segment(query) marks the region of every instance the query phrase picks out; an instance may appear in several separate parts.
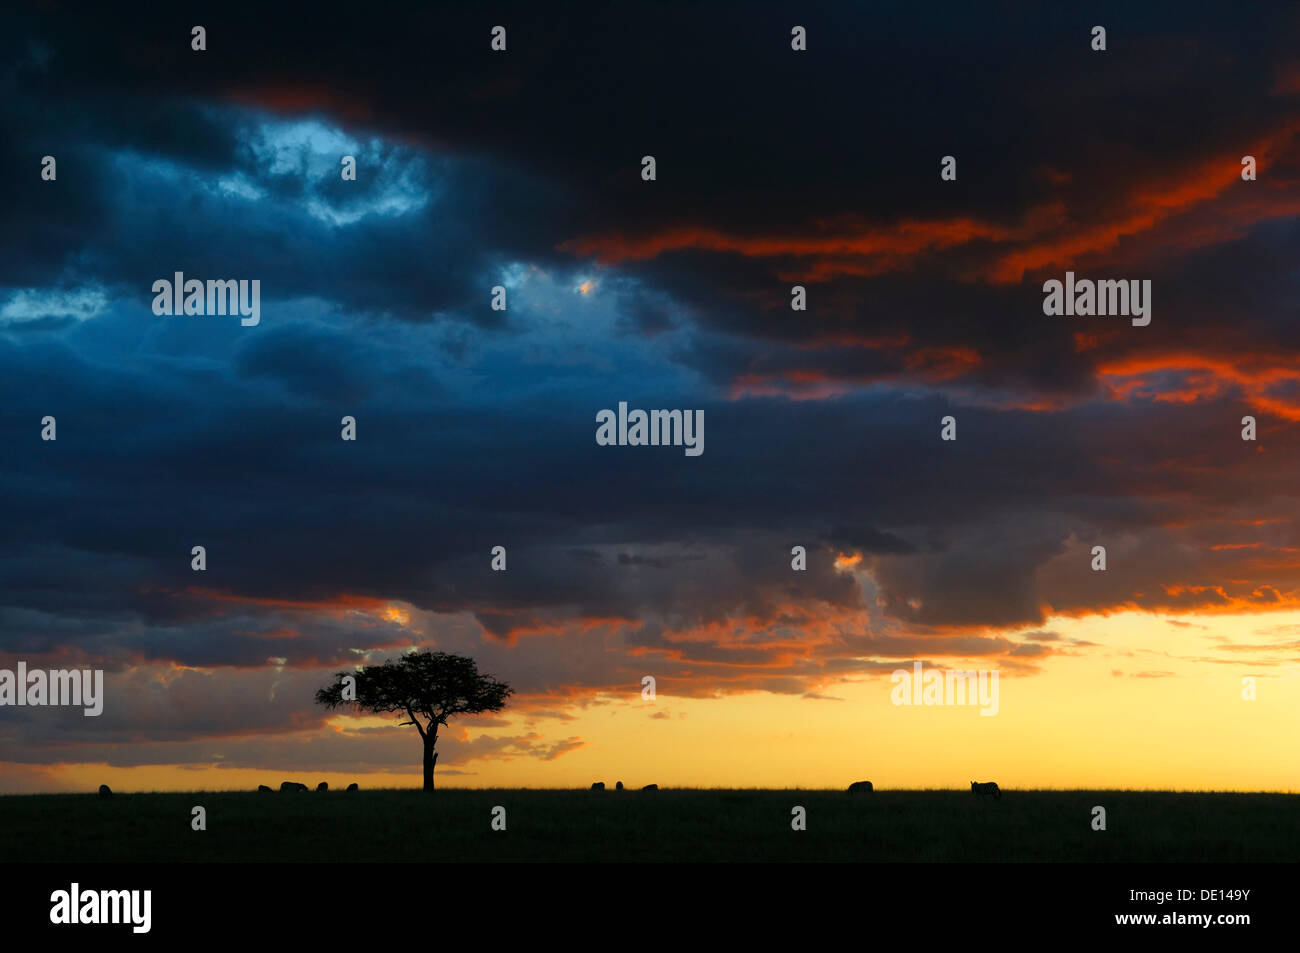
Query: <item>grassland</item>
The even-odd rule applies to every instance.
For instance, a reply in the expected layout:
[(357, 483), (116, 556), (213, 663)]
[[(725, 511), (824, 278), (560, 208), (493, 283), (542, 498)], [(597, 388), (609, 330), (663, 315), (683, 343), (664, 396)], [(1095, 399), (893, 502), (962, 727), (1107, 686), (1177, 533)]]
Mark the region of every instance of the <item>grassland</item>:
[[(250, 792), (117, 794), (103, 799), (91, 794), (0, 796), (0, 862), (257, 862), (740, 861), (941, 862), (945, 861), (1178, 862), (1300, 861), (1300, 795), (1107, 791), (1007, 791), (1001, 800), (976, 799), (969, 791), (882, 791), (856, 798), (839, 791), (666, 789), (658, 792), (604, 792), (514, 789), (448, 790), (429, 795), (409, 790), (283, 794)], [(791, 830), (791, 810), (796, 804), (807, 809), (807, 831)], [(206, 808), (207, 831), (191, 830), (192, 807)], [(1106, 807), (1107, 831), (1092, 830), (1093, 806)], [(491, 830), (492, 809), (506, 808), (506, 831)]]

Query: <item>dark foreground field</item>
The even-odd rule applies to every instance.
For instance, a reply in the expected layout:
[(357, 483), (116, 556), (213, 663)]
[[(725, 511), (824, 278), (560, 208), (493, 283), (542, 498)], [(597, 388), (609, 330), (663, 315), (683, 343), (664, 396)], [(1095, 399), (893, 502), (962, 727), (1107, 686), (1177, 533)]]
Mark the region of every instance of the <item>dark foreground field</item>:
[[(968, 791), (887, 791), (854, 798), (841, 791), (665, 790), (653, 793), (498, 789), (422, 792), (387, 790), (352, 793), (225, 793), (8, 796), (0, 798), (0, 862), (164, 861), (169, 862), (276, 861), (855, 861), (878, 862), (981, 861), (1300, 861), (1300, 795), (1103, 791), (1010, 791), (999, 801), (978, 800)], [(191, 831), (191, 809), (198, 804), (207, 809), (207, 831)], [(791, 830), (791, 810), (796, 804), (807, 809), (807, 831)], [(1094, 805), (1107, 808), (1107, 831), (1093, 831), (1090, 824)], [(505, 807), (507, 831), (491, 830), (492, 809)]]

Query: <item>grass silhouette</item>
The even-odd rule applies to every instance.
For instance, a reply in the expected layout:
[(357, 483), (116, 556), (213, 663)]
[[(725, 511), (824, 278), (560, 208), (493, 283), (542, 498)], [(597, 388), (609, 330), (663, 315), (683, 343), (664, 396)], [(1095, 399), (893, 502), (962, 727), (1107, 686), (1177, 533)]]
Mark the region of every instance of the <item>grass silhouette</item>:
[[(978, 799), (966, 791), (882, 791), (854, 798), (842, 791), (666, 789), (654, 793), (519, 789), (446, 789), (431, 795), (413, 790), (280, 794), (245, 792), (118, 794), (106, 800), (90, 794), (0, 796), (0, 861), (50, 862), (411, 861), (858, 861), (865, 862), (1020, 861), (1114, 862), (1289, 861), (1300, 859), (1300, 795), (1260, 793), (1185, 793), (1142, 791), (1007, 791), (1001, 801)], [(207, 831), (191, 831), (191, 808), (199, 804), (207, 810)], [(791, 830), (791, 809), (797, 804), (807, 809), (807, 831)], [(491, 830), (491, 811), (497, 804), (506, 808), (507, 831)], [(1107, 808), (1107, 831), (1091, 829), (1093, 805)]]

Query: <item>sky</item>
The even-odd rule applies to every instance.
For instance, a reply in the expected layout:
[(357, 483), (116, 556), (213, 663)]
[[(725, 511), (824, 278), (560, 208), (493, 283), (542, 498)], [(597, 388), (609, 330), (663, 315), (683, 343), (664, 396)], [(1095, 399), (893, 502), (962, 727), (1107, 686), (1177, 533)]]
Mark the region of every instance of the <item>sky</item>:
[[(0, 707), (0, 792), (249, 788), (282, 780), (418, 787), (421, 747), (411, 728), (314, 705), (334, 674), (424, 648), (465, 654), (516, 690), (504, 712), (452, 721), (439, 740), (439, 786), (575, 787), (594, 782), (716, 787), (955, 787), (995, 779), (1004, 787), (1300, 789), (1300, 487), (1300, 57), (1300, 7), (1187, 4), (723, 4), (408, 9), (379, 15), (369, 6), (80, 9), (48, 2), (3, 15), (0, 49), (0, 668), (102, 669), (104, 714), (54, 707)], [(703, 411), (704, 448), (599, 445), (596, 414), (619, 406)], [(153, 313), (153, 282), (174, 276), (260, 281), (260, 318)], [(1151, 318), (1044, 314), (1044, 283), (1076, 277), (1151, 281)], [(894, 671), (996, 671), (997, 712), (974, 705), (896, 705)], [(492, 547), (506, 547), (507, 571), (491, 570)], [(506, 26), (506, 51), (491, 50), (493, 26)]]

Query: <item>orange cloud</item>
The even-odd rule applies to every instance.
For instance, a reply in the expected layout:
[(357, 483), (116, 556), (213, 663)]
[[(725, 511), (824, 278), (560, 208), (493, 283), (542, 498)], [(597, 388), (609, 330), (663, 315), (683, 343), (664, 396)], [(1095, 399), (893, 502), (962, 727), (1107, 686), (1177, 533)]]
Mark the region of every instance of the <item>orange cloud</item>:
[(853, 347), (880, 351), (889, 354), (895, 369), (852, 376), (835, 376), (816, 368), (791, 368), (769, 372), (755, 372), (739, 375), (732, 381), (728, 397), (733, 400), (751, 397), (779, 396), (794, 400), (822, 400), (840, 396), (868, 384), (905, 378), (918, 379), (937, 384), (959, 378), (982, 364), (984, 360), (977, 349), (967, 346), (920, 346), (909, 348), (910, 337), (902, 335), (880, 337), (841, 335), (824, 337), (799, 345), (799, 350), (814, 350)]
[[(1241, 184), (1241, 152), (1215, 154), (1170, 182), (1151, 185), (1135, 190), (1116, 219), (1081, 228), (1069, 223), (1071, 233), (1009, 253), (995, 262), (987, 273), (992, 283), (1013, 283), (1021, 281), (1027, 272), (1071, 265), (1084, 256), (1115, 249), (1121, 240), (1150, 230), (1169, 219), (1218, 197), (1230, 187)], [(1253, 153), (1261, 171), (1287, 146), (1300, 130), (1300, 122), (1292, 121), (1255, 143)], [(1293, 200), (1280, 204), (1272, 200), (1259, 204), (1250, 201), (1233, 225), (1295, 214)], [(1224, 229), (1212, 229), (1201, 237), (1206, 243), (1226, 237)]]
[[(559, 245), (560, 250), (593, 257), (610, 264), (650, 259), (665, 253), (680, 250), (727, 252), (758, 258), (795, 257), (833, 258), (840, 255), (849, 259), (876, 258), (884, 268), (898, 267), (901, 262), (923, 253), (978, 241), (1006, 241), (1010, 236), (1008, 229), (966, 218), (929, 221), (904, 221), (891, 226), (862, 227), (837, 235), (791, 236), (744, 236), (710, 228), (691, 226), (674, 227), (638, 238), (614, 234), (570, 240)], [(864, 263), (824, 261), (802, 274), (811, 280), (870, 266)]]
[[(1020, 225), (1012, 227), (966, 217), (870, 225), (856, 222), (833, 233), (747, 236), (711, 227), (690, 225), (674, 226), (640, 236), (616, 234), (580, 237), (559, 244), (559, 249), (612, 264), (648, 260), (673, 251), (708, 251), (774, 259), (812, 259), (809, 264), (783, 268), (776, 275), (780, 280), (822, 281), (841, 276), (869, 277), (905, 269), (924, 256), (958, 247), (985, 243), (1017, 246), (966, 275), (996, 284), (1019, 283), (1029, 271), (1074, 265), (1080, 258), (1116, 250), (1122, 241), (1154, 231), (1174, 219), (1228, 197), (1233, 206), (1219, 210), (1211, 222), (1184, 222), (1150, 251), (1186, 250), (1231, 239), (1248, 226), (1267, 219), (1300, 215), (1300, 197), (1287, 179), (1276, 173), (1239, 190), (1242, 151), (1255, 155), (1261, 175), (1289, 149), (1300, 130), (1300, 120), (1293, 120), (1232, 152), (1219, 152), (1178, 173), (1158, 169), (1156, 181), (1138, 185), (1109, 213), (1103, 212), (1100, 221), (1087, 222), (1061, 198), (1051, 198), (1028, 209)], [(1045, 177), (1052, 187), (1068, 188), (1072, 179), (1063, 173)]]
[(319, 600), (294, 600), (266, 597), (256, 597), (201, 587), (191, 586), (182, 591), (187, 597), (198, 598), (215, 602), (254, 605), (274, 608), (334, 613), (361, 611), (384, 614), (391, 606), (391, 600), (351, 594), (341, 594), (331, 599)]
[(626, 626), (639, 624), (638, 620), (621, 617), (573, 616), (556, 613), (546, 615), (527, 610), (495, 609), (477, 611), (476, 616), (484, 631), (512, 645), (519, 636), (583, 634), (599, 629), (618, 630)]
[(1241, 353), (1211, 356), (1191, 349), (1159, 353), (1130, 355), (1100, 363), (1095, 371), (1113, 399), (1127, 399), (1137, 390), (1155, 386), (1155, 375), (1177, 372), (1184, 374), (1180, 381), (1162, 380), (1154, 399), (1186, 403), (1205, 397), (1219, 396), (1230, 387), (1237, 387), (1252, 407), (1290, 421), (1300, 421), (1300, 396), (1287, 398), (1272, 392), (1280, 386), (1300, 384), (1300, 370), (1286, 354)]

